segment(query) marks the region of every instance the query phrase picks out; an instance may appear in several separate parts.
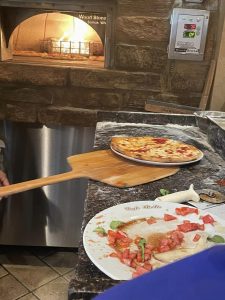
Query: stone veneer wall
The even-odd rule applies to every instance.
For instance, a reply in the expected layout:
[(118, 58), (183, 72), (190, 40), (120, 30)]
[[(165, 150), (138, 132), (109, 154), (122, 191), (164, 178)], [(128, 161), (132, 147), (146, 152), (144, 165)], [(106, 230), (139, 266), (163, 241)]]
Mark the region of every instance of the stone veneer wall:
[[(143, 111), (146, 100), (152, 98), (192, 106), (198, 106), (211, 60), (216, 47), (217, 27), (219, 15), (219, 0), (205, 0), (203, 4), (186, 4), (181, 0), (117, 0), (116, 7), (115, 32), (114, 67), (110, 69), (98, 69), (49, 66), (3, 62), (0, 63), (0, 119), (8, 119), (13, 121), (51, 123), (88, 126), (93, 126), (96, 122), (98, 110), (104, 110), (115, 111), (120, 110)], [(169, 21), (172, 7), (180, 7), (206, 9), (211, 11), (210, 22), (204, 61), (200, 62), (172, 60), (167, 60), (167, 50), (170, 26)]]

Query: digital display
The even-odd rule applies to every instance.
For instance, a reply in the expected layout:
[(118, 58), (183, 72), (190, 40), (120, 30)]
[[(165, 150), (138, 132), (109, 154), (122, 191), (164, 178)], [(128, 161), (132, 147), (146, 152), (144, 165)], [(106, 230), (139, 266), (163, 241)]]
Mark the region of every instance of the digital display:
[(194, 38), (196, 34), (196, 32), (194, 31), (184, 31), (183, 34), (183, 38)]
[(196, 28), (196, 24), (184, 24), (184, 29), (193, 30), (197, 29)]

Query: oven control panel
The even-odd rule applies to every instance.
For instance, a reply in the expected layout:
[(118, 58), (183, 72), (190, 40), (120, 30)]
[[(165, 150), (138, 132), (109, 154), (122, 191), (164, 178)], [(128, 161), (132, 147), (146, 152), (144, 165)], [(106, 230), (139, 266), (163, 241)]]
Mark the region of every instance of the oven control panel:
[(209, 12), (204, 10), (174, 8), (171, 19), (171, 29), (170, 40), (168, 50), (168, 58), (171, 59), (196, 60), (203, 60), (204, 56), (204, 52), (208, 26), (209, 16)]

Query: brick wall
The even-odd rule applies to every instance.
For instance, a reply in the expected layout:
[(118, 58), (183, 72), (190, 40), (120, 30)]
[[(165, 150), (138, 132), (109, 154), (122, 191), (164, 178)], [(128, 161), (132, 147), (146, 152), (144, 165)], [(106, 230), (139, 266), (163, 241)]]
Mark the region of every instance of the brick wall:
[[(217, 29), (219, 14), (219, 0), (205, 0), (204, 4), (186, 4), (180, 0), (141, 0), (137, 1), (129, 0), (118, 0), (114, 6), (115, 13), (114, 26), (114, 63), (112, 69), (98, 69), (35, 65), (4, 62), (0, 62), (0, 118), (21, 121), (83, 125), (84, 124), (92, 126), (96, 121), (96, 111), (101, 110), (110, 110), (115, 111), (120, 110), (143, 111), (146, 99), (162, 100), (192, 106), (198, 106), (211, 60), (216, 46)], [(173, 60), (167, 60), (167, 50), (170, 27), (169, 21), (171, 13), (173, 7), (197, 8), (211, 10), (210, 21), (204, 61), (200, 62)]]

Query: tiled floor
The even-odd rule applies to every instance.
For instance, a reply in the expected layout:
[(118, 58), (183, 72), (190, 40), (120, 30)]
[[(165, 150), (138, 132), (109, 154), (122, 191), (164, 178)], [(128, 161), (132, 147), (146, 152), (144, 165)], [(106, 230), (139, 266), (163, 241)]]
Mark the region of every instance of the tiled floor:
[(14, 300), (18, 299), (23, 300), (67, 300), (68, 298), (67, 294), (69, 282), (73, 275), (75, 264), (76, 266), (77, 254), (76, 249), (45, 248), (33, 247), (11, 247), (0, 246), (0, 300)]

